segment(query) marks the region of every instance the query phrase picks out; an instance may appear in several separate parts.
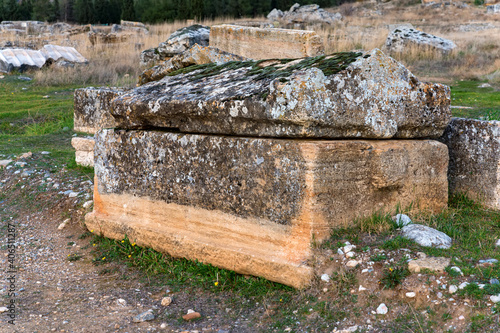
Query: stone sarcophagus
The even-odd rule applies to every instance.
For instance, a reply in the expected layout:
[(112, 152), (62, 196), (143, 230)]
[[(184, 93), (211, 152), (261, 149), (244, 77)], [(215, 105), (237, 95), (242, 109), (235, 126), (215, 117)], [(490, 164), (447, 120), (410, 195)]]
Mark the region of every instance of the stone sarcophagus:
[(226, 66), (208, 64), (171, 73), (163, 78), (119, 95), (109, 102), (109, 113), (116, 127), (96, 132), (94, 211), (86, 216), (87, 227), (104, 236), (120, 239), (126, 235), (138, 244), (177, 256), (198, 260), (241, 273), (256, 275), (299, 288), (307, 285), (313, 276), (311, 243), (325, 240), (331, 228), (348, 224), (356, 218), (410, 204), (425, 210), (439, 211), (447, 205), (447, 181), (448, 153), (446, 145), (431, 139), (440, 137), (450, 118), (449, 90), (446, 86), (421, 83), (400, 64), (376, 50), (369, 53), (345, 53), (325, 57), (298, 59), (293, 61), (231, 62)]

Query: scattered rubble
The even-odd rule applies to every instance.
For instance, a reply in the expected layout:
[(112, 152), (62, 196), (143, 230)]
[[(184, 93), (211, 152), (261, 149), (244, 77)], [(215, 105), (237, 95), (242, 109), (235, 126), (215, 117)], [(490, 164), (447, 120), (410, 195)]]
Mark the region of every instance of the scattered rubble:
[(331, 13), (321, 8), (316, 4), (306, 5), (302, 6), (296, 3), (287, 11), (282, 11), (274, 8), (268, 15), (267, 18), (273, 21), (279, 21), (285, 25), (310, 24), (325, 24), (332, 25), (341, 20), (343, 16), (339, 13)]
[(425, 48), (429, 48), (445, 53), (451, 52), (457, 46), (452, 41), (426, 33), (412, 28), (398, 27), (390, 32), (385, 43), (385, 48), (390, 52), (401, 53), (405, 52), (407, 48), (413, 46)]

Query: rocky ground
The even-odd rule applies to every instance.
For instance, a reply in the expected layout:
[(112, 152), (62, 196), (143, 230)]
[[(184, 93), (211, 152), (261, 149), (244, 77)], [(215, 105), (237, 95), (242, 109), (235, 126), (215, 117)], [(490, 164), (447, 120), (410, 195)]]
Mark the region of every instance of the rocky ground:
[[(124, 263), (97, 258), (101, 264), (96, 266), (95, 237), (84, 228), (83, 216), (92, 209), (92, 194), (93, 182), (90, 175), (55, 164), (50, 152), (0, 157), (12, 159), (10, 164), (0, 169), (0, 233), (2, 278), (0, 307), (7, 307), (13, 299), (15, 307), (0, 309), (0, 332), (263, 332), (271, 331), (282, 332), (355, 332), (463, 332), (467, 331), (488, 332), (500, 329), (494, 295), (476, 298), (464, 293), (467, 283), (478, 284), (478, 288), (490, 288), (499, 282), (495, 279), (482, 283), (479, 277), (461, 275), (461, 271), (434, 272), (427, 270), (409, 275), (395, 288), (386, 287), (391, 280), (383, 280), (383, 276), (410, 259), (416, 260), (428, 257), (425, 253), (399, 246), (375, 247), (378, 235), (358, 234), (355, 246), (344, 240), (317, 249), (316, 260), (318, 278), (308, 290), (275, 289), (268, 291), (255, 290), (255, 297), (241, 294), (238, 290), (215, 291), (187, 282), (183, 287), (166, 285), (162, 280)], [(182, 317), (192, 311), (198, 312), (201, 318), (187, 320)], [(495, 266), (494, 262), (478, 262), (472, 264)]]

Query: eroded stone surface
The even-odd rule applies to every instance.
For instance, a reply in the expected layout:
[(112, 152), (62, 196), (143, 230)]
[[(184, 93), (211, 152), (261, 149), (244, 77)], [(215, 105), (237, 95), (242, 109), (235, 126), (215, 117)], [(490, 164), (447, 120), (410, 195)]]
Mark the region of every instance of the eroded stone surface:
[(124, 92), (118, 88), (96, 88), (90, 87), (86, 88), (76, 89), (74, 95), (74, 131), (94, 134), (99, 128), (106, 128), (115, 127), (116, 123), (110, 112), (110, 105), (112, 100)]
[(212, 26), (210, 34), (210, 46), (217, 48), (221, 50), (248, 58), (255, 59), (288, 58), (299, 58), (324, 54), (324, 49), (321, 38), (313, 31), (284, 29), (265, 29), (253, 27), (230, 25), (225, 25)]
[(331, 13), (323, 9), (318, 5), (314, 4), (301, 6), (296, 2), (288, 11), (282, 11), (278, 9), (273, 9), (267, 16), (268, 20), (279, 21), (288, 25), (297, 24), (327, 24), (331, 25), (341, 20), (343, 16), (339, 13)]
[(94, 150), (95, 140), (92, 138), (77, 137), (73, 137), (71, 141), (72, 146), (75, 148), (76, 162), (78, 165), (94, 167)]
[(143, 72), (139, 78), (139, 84), (144, 84), (148, 82), (160, 80), (168, 74), (176, 70), (193, 65), (199, 65), (213, 63), (220, 65), (229, 61), (239, 61), (248, 60), (243, 57), (219, 50), (212, 47), (204, 47), (196, 44), (181, 54), (175, 56), (161, 64), (153, 67)]
[(178, 256), (199, 260), (242, 273), (262, 276), (268, 279), (298, 287), (306, 285), (311, 277), (312, 269), (306, 262), (310, 259), (312, 238), (319, 241), (329, 236), (329, 227), (344, 225), (359, 216), (370, 214), (374, 211), (394, 209), (397, 204), (405, 206), (413, 202), (422, 209), (438, 211), (447, 206), (447, 151), (445, 145), (433, 140), (377, 141), (322, 141), (245, 138), (185, 134), (155, 131), (131, 131), (106, 129), (96, 133), (96, 186), (94, 196), (94, 212), (87, 217), (87, 227), (110, 238), (122, 238), (125, 234), (139, 244)]
[(448, 146), (450, 157), (450, 165), (448, 175), (450, 187), (450, 193), (466, 193), (471, 197), (480, 201), (487, 207), (495, 209), (500, 209), (500, 121), (484, 121), (472, 119), (457, 118), (453, 118), (446, 130), (443, 136), (440, 140)]
[[(376, 49), (366, 54), (346, 53), (333, 55), (326, 58), (305, 58), (282, 64), (279, 60), (256, 62), (232, 62), (216, 67), (212, 65), (184, 74), (173, 72), (159, 81), (149, 83), (121, 95), (112, 102), (113, 114), (119, 127), (132, 129), (153, 127), (173, 128), (190, 133), (209, 133), (273, 137), (360, 138), (405, 138), (440, 137), (451, 117), (449, 86), (421, 82), (402, 65)], [(334, 68), (340, 71), (332, 74)]]
[(448, 53), (456, 47), (456, 44), (449, 40), (411, 28), (399, 27), (390, 32), (386, 40), (385, 47), (392, 52), (404, 52), (407, 47), (415, 46), (420, 47), (426, 47), (434, 49), (444, 53)]

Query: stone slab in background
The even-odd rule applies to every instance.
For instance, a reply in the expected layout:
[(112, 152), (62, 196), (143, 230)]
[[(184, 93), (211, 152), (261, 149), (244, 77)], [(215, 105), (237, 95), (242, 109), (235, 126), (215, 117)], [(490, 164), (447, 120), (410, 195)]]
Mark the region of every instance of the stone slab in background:
[(138, 244), (181, 257), (198, 260), (241, 273), (262, 276), (268, 279), (300, 288), (308, 284), (312, 275), (312, 267), (307, 263), (311, 255), (310, 243), (328, 238), (330, 227), (344, 226), (357, 217), (369, 215), (376, 210), (392, 210), (398, 205), (404, 207), (412, 203), (423, 209), (437, 212), (447, 206), (447, 150), (445, 145), (433, 140), (375, 141), (352, 140), (340, 141), (322, 141), (246, 138), (185, 134), (156, 131), (131, 131), (106, 129), (96, 133), (94, 211), (86, 217), (87, 227), (104, 236), (119, 239), (126, 235)]
[(494, 209), (500, 209), (500, 121), (484, 121), (472, 119), (456, 118), (452, 119), (440, 141), (444, 142), (449, 147), (450, 161), (449, 171), (448, 173), (450, 188), (450, 193), (465, 193), (474, 199), (478, 199), (487, 207)]
[(81, 132), (93, 134), (99, 129), (106, 128), (115, 127), (116, 123), (110, 112), (110, 104), (113, 99), (124, 92), (118, 88), (96, 88), (90, 87), (88, 88), (84, 88), (76, 89), (74, 95), (74, 130), (77, 132)]
[(496, 4), (490, 5), (487, 6), (487, 13), (493, 14), (498, 13), (500, 13), (500, 3)]
[(44, 46), (40, 51), (47, 61), (51, 61), (55, 62), (61, 60), (61, 59), (67, 61), (71, 63), (86, 63), (89, 61), (81, 55), (75, 48), (71, 47), (66, 47), (55, 45), (44, 45)]
[(291, 62), (276, 60), (257, 62), (233, 62), (219, 66), (209, 64), (187, 73), (168, 76), (159, 81), (149, 83), (124, 93), (112, 101), (112, 112), (118, 127), (130, 129), (149, 128), (173, 128), (188, 133), (207, 133), (243, 136), (320, 138), (371, 138), (375, 139), (402, 138), (436, 138), (441, 136), (451, 117), (449, 86), (421, 82), (401, 64), (376, 48), (367, 54), (348, 52), (325, 57), (297, 59)]
[(286, 58), (299, 58), (319, 55), (324, 54), (324, 47), (321, 39), (314, 31), (283, 29), (266, 29), (225, 24), (212, 27), (210, 33), (210, 46), (217, 48), (221, 50), (248, 58), (255, 59)]
[(94, 138), (73, 137), (71, 141), (72, 146), (75, 148), (75, 158), (77, 165), (92, 167), (94, 166), (94, 148), (95, 142)]
[(449, 40), (411, 28), (399, 27), (390, 32), (385, 43), (385, 47), (388, 51), (398, 53), (404, 53), (409, 48), (414, 47), (429, 48), (446, 54), (452, 51), (456, 46), (456, 44)]

